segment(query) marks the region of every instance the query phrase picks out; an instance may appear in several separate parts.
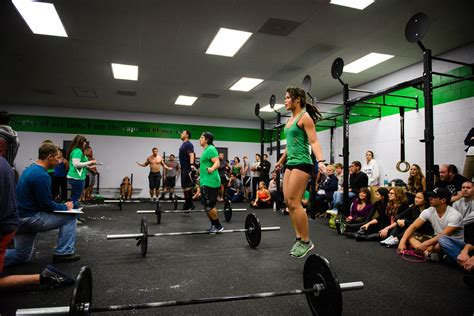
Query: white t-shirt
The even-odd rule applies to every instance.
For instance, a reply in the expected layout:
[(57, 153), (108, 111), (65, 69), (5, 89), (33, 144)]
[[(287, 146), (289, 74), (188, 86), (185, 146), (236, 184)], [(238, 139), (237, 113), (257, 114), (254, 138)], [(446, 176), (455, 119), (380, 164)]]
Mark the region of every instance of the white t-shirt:
[(379, 169), (378, 164), (375, 159), (371, 159), (368, 164), (366, 161), (362, 167), (362, 171), (367, 174), (368, 178), (368, 185), (370, 186), (375, 185), (373, 186), (379, 185)]
[(430, 207), (427, 209), (423, 210), (419, 216), (424, 222), (429, 221), (431, 224), (436, 235), (442, 233), (444, 229), (448, 226), (461, 228), (453, 233), (452, 237), (456, 239), (464, 240), (463, 231), (463, 220), (461, 214), (457, 210), (450, 206), (447, 206), (447, 209), (444, 215), (440, 218), (437, 213), (435, 207)]

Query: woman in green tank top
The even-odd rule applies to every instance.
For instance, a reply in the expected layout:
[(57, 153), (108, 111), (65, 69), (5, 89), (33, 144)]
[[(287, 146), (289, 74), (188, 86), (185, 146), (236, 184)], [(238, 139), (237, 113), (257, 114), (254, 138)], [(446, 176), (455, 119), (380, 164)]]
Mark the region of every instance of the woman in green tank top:
[[(290, 87), (286, 90), (285, 101), (285, 106), (286, 110), (291, 111), (292, 115), (286, 124), (285, 129), (286, 141), (286, 147), (285, 151), (280, 159), (276, 164), (275, 169), (279, 170), (286, 161), (286, 168), (283, 180), (283, 190), (285, 202), (288, 209), (291, 220), (296, 236), (296, 240), (289, 253), (293, 258), (303, 258), (314, 246), (309, 237), (309, 231), (308, 218), (302, 206), (301, 201), (306, 188), (307, 183), (315, 167), (318, 173), (318, 167), (322, 173), (325, 169), (322, 150), (316, 134), (315, 123), (321, 116), (320, 112), (314, 105), (306, 103), (306, 95), (305, 91), (299, 88)], [(309, 146), (318, 160), (318, 165), (313, 166)]]

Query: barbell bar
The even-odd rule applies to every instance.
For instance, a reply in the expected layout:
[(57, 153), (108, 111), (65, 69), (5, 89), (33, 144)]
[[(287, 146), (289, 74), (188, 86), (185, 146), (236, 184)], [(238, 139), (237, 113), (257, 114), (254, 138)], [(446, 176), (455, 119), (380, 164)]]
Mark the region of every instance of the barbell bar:
[[(162, 210), (160, 204), (158, 203), (157, 202), (155, 210), (139, 210), (138, 209), (137, 214), (156, 214), (157, 220), (157, 224), (160, 224), (161, 222), (162, 213), (181, 213), (202, 212), (208, 212), (205, 210), (177, 210), (176, 211), (177, 205), (175, 205), (176, 207), (174, 210)], [(245, 208), (233, 209), (229, 200), (227, 198), (224, 204), (224, 210), (216, 210), (219, 212), (224, 212), (224, 217), (226, 222), (230, 222), (232, 217), (233, 211), (247, 211), (247, 209)]]
[(304, 288), (293, 290), (239, 295), (190, 299), (134, 304), (115, 305), (100, 307), (94, 307), (92, 301), (92, 272), (88, 267), (83, 266), (77, 276), (72, 293), (69, 306), (22, 309), (17, 310), (16, 316), (37, 315), (89, 315), (93, 313), (132, 310), (136, 310), (167, 307), (236, 301), (298, 295), (304, 294), (311, 311), (314, 315), (341, 315), (343, 303), (342, 296), (342, 292), (347, 291), (360, 290), (364, 288), (364, 283), (360, 281), (344, 283), (339, 283), (338, 279), (335, 272), (331, 271), (329, 261), (321, 255), (312, 254), (305, 261), (303, 273), (303, 282)]
[[(179, 236), (192, 235), (216, 234), (207, 230), (203, 231), (175, 232), (148, 234), (148, 226), (147, 219), (143, 216), (141, 220), (140, 233), (132, 234), (125, 234), (107, 235), (107, 240), (130, 239), (138, 239), (137, 246), (141, 246), (141, 253), (142, 257), (146, 256), (148, 245), (148, 238), (153, 237)], [(257, 248), (261, 241), (261, 231), (279, 231), (280, 227), (277, 226), (273, 227), (261, 227), (260, 223), (255, 214), (251, 213), (247, 215), (243, 229), (224, 230), (217, 233), (218, 234), (227, 233), (244, 232), (248, 243), (253, 248)]]

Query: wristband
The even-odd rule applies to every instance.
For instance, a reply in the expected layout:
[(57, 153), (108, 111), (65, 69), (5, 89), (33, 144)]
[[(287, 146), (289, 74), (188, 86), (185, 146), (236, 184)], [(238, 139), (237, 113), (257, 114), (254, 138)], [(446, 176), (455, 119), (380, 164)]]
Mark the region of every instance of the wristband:
[(323, 163), (327, 160), (321, 159), (323, 160), (318, 160), (318, 163)]

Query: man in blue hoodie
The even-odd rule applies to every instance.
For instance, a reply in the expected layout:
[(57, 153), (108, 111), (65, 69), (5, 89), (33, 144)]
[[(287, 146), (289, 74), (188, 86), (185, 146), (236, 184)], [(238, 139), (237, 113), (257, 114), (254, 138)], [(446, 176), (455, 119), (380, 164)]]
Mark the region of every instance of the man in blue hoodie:
[(34, 248), (34, 244), (37, 233), (56, 229), (60, 228), (55, 253), (52, 261), (56, 263), (65, 262), (80, 260), (80, 256), (75, 253), (76, 231), (77, 223), (75, 215), (54, 213), (55, 210), (71, 210), (73, 206), (72, 202), (67, 202), (63, 204), (59, 204), (54, 201), (51, 191), (51, 179), (47, 172), (48, 169), (53, 169), (57, 163), (60, 155), (58, 146), (49, 142), (44, 142), (40, 147), (38, 153), (38, 160), (33, 164), (24, 170), (19, 180), (16, 191), (17, 197), (17, 208), (20, 224), (17, 232), (14, 238), (15, 244), (15, 249), (8, 249), (5, 260), (5, 267), (17, 264), (30, 261), (32, 257)]

